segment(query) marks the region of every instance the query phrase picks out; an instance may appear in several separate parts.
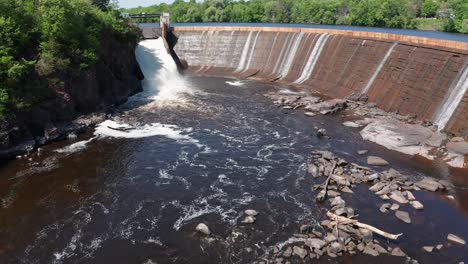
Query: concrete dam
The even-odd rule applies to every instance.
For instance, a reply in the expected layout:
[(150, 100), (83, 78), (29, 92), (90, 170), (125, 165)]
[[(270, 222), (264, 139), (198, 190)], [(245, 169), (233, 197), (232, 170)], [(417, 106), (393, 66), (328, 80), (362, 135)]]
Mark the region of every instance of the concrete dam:
[(440, 130), (466, 137), (468, 133), (468, 95), (466, 91), (468, 87), (468, 43), (390, 34), (336, 30), (293, 28), (217, 27), (174, 27), (173, 31), (178, 39), (174, 49), (180, 59), (185, 60), (189, 66), (189, 71), (199, 74), (218, 76), (229, 76), (267, 81), (274, 81), (303, 87), (333, 98), (341, 98), (365, 96), (383, 110), (431, 122)]

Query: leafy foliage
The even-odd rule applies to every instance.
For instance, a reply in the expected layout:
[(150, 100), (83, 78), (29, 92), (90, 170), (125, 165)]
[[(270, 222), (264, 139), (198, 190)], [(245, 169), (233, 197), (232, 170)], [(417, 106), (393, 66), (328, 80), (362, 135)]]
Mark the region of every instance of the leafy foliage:
[(238, 22), (289, 23), (303, 23), (330, 24), (401, 28), (416, 28), (423, 21), (419, 18), (435, 18), (442, 26), (435, 29), (468, 33), (468, 1), (464, 0), (252, 0), (248, 1), (244, 0), (205, 0), (201, 2), (176, 0), (172, 5), (162, 4), (146, 7), (140, 7), (122, 11), (133, 13), (152, 13), (171, 12), (171, 21), (178, 22)]
[(109, 31), (123, 41), (137, 38), (137, 31), (119, 18), (117, 12), (108, 7), (108, 0), (0, 0), (0, 118), (5, 115), (33, 105), (53, 93), (46, 80), (57, 78), (64, 79), (74, 77), (93, 66), (97, 61), (99, 57), (98, 51), (103, 31)]

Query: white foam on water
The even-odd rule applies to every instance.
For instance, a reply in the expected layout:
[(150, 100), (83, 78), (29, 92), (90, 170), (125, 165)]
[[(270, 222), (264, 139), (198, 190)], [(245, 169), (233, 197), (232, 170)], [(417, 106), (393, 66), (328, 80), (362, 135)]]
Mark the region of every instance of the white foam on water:
[(141, 126), (134, 127), (124, 123), (120, 124), (114, 121), (110, 120), (106, 120), (98, 125), (95, 130), (95, 135), (103, 137), (124, 138), (142, 138), (156, 136), (164, 136), (171, 139), (175, 140), (180, 143), (189, 143), (194, 144), (199, 147), (203, 147), (199, 142), (199, 141), (187, 135), (182, 134), (183, 132), (192, 131), (189, 129), (184, 130), (175, 125), (172, 125), (157, 123), (148, 124)]
[(377, 68), (369, 80), (367, 84), (361, 93), (362, 94), (366, 94), (372, 86), (372, 85), (390, 56), (393, 51), (395, 47), (398, 43), (396, 41), (389, 49), (382, 60)]
[(137, 100), (143, 97), (159, 101), (170, 100), (176, 100), (180, 99), (181, 94), (192, 92), (184, 78), (178, 71), (177, 66), (170, 54), (168, 54), (164, 45), (162, 38), (157, 39), (145, 40), (140, 42), (136, 49), (136, 57), (143, 73), (145, 77), (143, 81), (144, 92), (134, 97), (133, 100)]
[(296, 55), (296, 54), (301, 42), (304, 35), (303, 31), (302, 33), (301, 31), (296, 37), (293, 43), (293, 45), (289, 53), (283, 69), (280, 76), (280, 79), (282, 79), (287, 76), (289, 72), (292, 65), (292, 63)]
[(437, 127), (439, 131), (443, 130), (446, 126), (450, 120), (464, 96), (468, 88), (468, 65), (466, 65), (464, 69), (453, 88), (448, 92), (444, 100), (442, 105), (437, 112), (434, 119), (434, 123)]
[(62, 153), (70, 154), (78, 152), (85, 149), (90, 142), (91, 142), (98, 137), (95, 136), (87, 140), (77, 142), (59, 149), (55, 150), (55, 152)]
[(240, 81), (226, 81), (225, 83), (232, 86), (236, 86), (239, 87), (244, 85), (244, 83)]
[(312, 74), (316, 64), (327, 41), (330, 35), (328, 34), (321, 34), (316, 43), (310, 55), (309, 56), (308, 61), (301, 74), (301, 75), (294, 83), (300, 84), (304, 82), (308, 79), (309, 79)]

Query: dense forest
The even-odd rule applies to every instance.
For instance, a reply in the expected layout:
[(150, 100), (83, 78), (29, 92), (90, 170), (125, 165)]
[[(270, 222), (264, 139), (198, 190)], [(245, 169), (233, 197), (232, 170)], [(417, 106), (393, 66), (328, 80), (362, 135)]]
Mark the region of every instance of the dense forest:
[(61, 88), (64, 80), (78, 76), (94, 65), (99, 58), (98, 51), (102, 32), (109, 32), (123, 41), (138, 37), (138, 32), (125, 21), (120, 18), (120, 14), (108, 5), (108, 0), (0, 0), (0, 120), (20, 110), (25, 109), (46, 98), (54, 95), (54, 91)]
[(187, 1), (177, 0), (172, 4), (162, 4), (125, 10), (121, 12), (138, 13), (171, 12), (171, 21), (176, 22), (228, 22), (281, 23), (307, 23), (337, 25), (346, 25), (401, 28), (414, 29), (412, 28), (429, 29), (443, 31), (468, 33), (468, 0), (462, 0), (252, 0), (248, 1), (216, 0), (206, 0), (200, 3), (193, 0)]

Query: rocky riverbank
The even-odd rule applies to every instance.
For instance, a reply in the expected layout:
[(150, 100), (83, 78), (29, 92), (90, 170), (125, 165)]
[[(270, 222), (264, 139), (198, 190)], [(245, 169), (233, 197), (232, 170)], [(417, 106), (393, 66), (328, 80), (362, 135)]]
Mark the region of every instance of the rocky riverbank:
[[(0, 122), (0, 160), (7, 160), (19, 155), (27, 154), (39, 147), (50, 142), (60, 140), (84, 131), (89, 127), (101, 122), (106, 111), (113, 106), (125, 102), (129, 96), (142, 91), (141, 81), (144, 77), (136, 60), (135, 53), (136, 42), (122, 42), (110, 34), (102, 37), (99, 60), (92, 69), (84, 73), (78, 78), (63, 78), (64, 88), (59, 88), (51, 85), (55, 95), (51, 98), (26, 111), (20, 112)], [(100, 112), (93, 115), (96, 111)]]
[(468, 168), (468, 143), (465, 138), (457, 137), (450, 137), (446, 134), (437, 130), (437, 128), (427, 121), (419, 121), (409, 116), (405, 116), (394, 113), (388, 113), (376, 107), (376, 104), (359, 101), (339, 99), (324, 100), (319, 97), (302, 94), (280, 93), (268, 93), (267, 95), (281, 108), (294, 110), (299, 108), (303, 108), (306, 115), (312, 117), (318, 114), (326, 115), (336, 113), (342, 111), (342, 114), (351, 120), (343, 123), (344, 126), (356, 129), (361, 129), (360, 133), (363, 139), (374, 142), (387, 148), (409, 155), (419, 155), (430, 160), (440, 159), (450, 166), (460, 168)]

